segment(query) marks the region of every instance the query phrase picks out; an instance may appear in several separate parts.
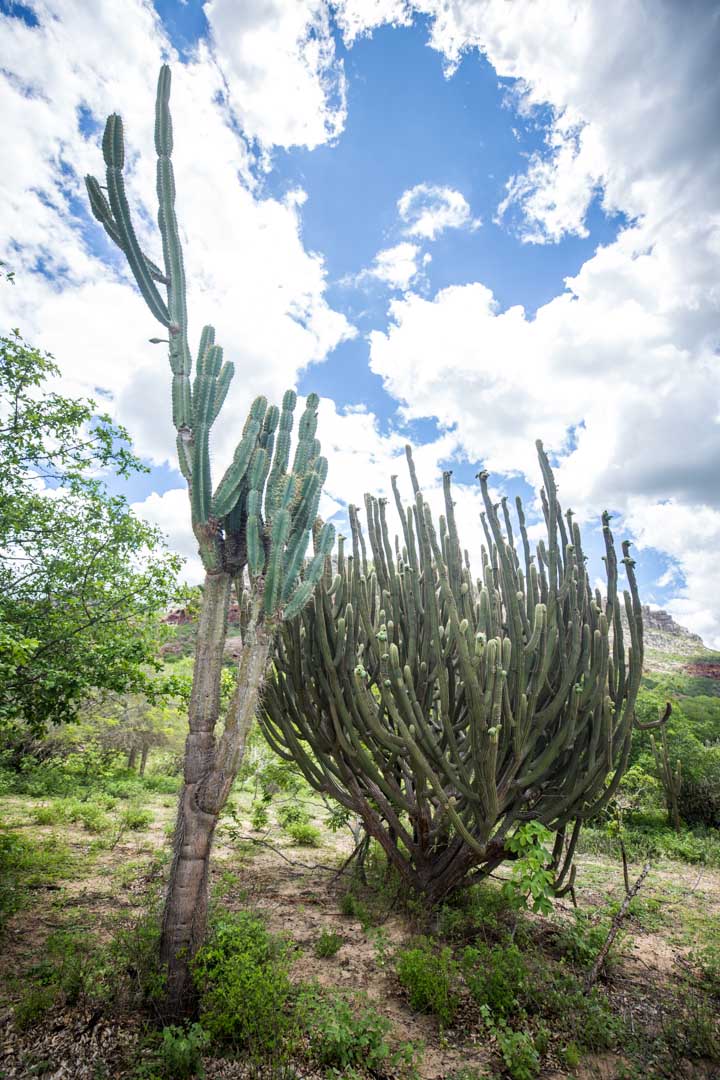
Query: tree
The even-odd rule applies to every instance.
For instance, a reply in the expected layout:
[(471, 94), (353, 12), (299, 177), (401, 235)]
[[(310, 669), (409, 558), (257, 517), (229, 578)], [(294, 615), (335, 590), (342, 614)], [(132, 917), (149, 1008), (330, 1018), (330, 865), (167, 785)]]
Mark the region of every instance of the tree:
[[(275, 677), (266, 686), (259, 720), (271, 745), (282, 758), (297, 761), (309, 783), (360, 817), (406, 885), (431, 902), (438, 902), (474, 872), (487, 873), (514, 854), (514, 835), (523, 822), (534, 821), (557, 832), (553, 860), (559, 889), (568, 875), (580, 824), (609, 803), (627, 766), (643, 658), (642, 613), (628, 543), (622, 546), (629, 589), (623, 596), (632, 645), (626, 655), (617, 589), (618, 565), (607, 513), (603, 517), (607, 582), (607, 599), (591, 589), (579, 530), (569, 510), (563, 519), (549, 462), (538, 442), (547, 537), (532, 554), (522, 507), (517, 499), (518, 545), (505, 498), (500, 516), (489, 495), (487, 472), (479, 475), (485, 507), (481, 578), (475, 579), (458, 537), (449, 472), (444, 477), (445, 511), (437, 528), (419, 487), (408, 448), (415, 504), (404, 508), (394, 477), (393, 487), (402, 535), (392, 544), (384, 501), (365, 496), (369, 553), (356, 510), (351, 506), (352, 556), (339, 546), (336, 577), (329, 586), (323, 581), (299, 619), (284, 626), (278, 640)], [(565, 830), (573, 830), (565, 852)]]
[(110, 495), (98, 474), (111, 469), (122, 475), (144, 468), (129, 450), (126, 433), (105, 415), (97, 415), (94, 401), (66, 398), (48, 389), (47, 382), (59, 373), (51, 358), (25, 343), (17, 329), (0, 339), (0, 725), (23, 723), (38, 734), (48, 726), (72, 720), (89, 693), (99, 690), (119, 693), (146, 688), (148, 671), (156, 662), (156, 613), (167, 605), (173, 593), (179, 560), (167, 551), (160, 532), (136, 517), (121, 496)]
[[(299, 425), (295, 455), (289, 468), (295, 392), (286, 391), (281, 410), (257, 397), (245, 421), (233, 460), (214, 491), (211, 480), (209, 434), (222, 408), (235, 370), (215, 341), (214, 327), (205, 326), (200, 336), (195, 379), (192, 383), (184, 266), (174, 205), (175, 185), (171, 158), (173, 139), (169, 103), (171, 74), (164, 65), (158, 79), (155, 132), (157, 167), (158, 219), (165, 265), (162, 270), (141, 250), (132, 222), (123, 180), (124, 142), (122, 119), (115, 113), (107, 119), (102, 144), (106, 170), (106, 189), (93, 177), (85, 178), (92, 212), (125, 257), (151, 314), (166, 328), (172, 384), (171, 398), (180, 468), (188, 484), (192, 524), (205, 574), (199, 617), (184, 769), (161, 937), (161, 957), (167, 971), (166, 1014), (178, 1016), (194, 1007), (191, 960), (205, 937), (209, 863), (215, 827), (241, 763), (246, 739), (269, 664), (277, 627), (309, 601), (335, 539), (332, 526), (313, 528), (327, 468), (316, 437), (318, 397), (309, 394)], [(240, 603), (242, 644), (235, 692), (223, 716), (221, 705), (221, 675), (231, 589)], [(304, 563), (312, 531), (315, 551), (312, 561)], [(222, 733), (215, 735), (222, 717)]]

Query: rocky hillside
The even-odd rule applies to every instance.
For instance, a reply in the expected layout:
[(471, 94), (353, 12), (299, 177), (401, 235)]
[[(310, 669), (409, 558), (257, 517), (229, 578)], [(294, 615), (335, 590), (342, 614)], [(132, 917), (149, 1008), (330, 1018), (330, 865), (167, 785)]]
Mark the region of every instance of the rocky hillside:
[(695, 656), (706, 651), (702, 638), (676, 623), (668, 612), (660, 609), (651, 609), (648, 605), (643, 605), (643, 615), (645, 646), (647, 650), (672, 654), (678, 656)]

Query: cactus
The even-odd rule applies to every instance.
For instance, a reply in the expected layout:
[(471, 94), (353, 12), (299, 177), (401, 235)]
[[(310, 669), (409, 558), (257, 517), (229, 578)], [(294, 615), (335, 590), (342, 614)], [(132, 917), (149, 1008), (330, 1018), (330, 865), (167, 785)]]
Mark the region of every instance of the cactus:
[[(309, 394), (301, 420), (292, 468), (288, 468), (296, 395), (291, 389), (283, 398), (282, 411), (259, 396), (250, 408), (231, 463), (215, 489), (212, 482), (210, 444), (212, 429), (222, 411), (234, 372), (233, 364), (225, 361), (211, 325), (201, 331), (193, 382), (183, 257), (175, 208), (175, 184), (172, 161), (173, 137), (169, 105), (171, 73), (165, 64), (158, 79), (155, 120), (158, 214), (164, 269), (160, 270), (141, 248), (133, 223), (123, 177), (125, 158), (123, 124), (117, 113), (108, 117), (102, 142), (107, 195), (95, 177), (85, 178), (91, 210), (113, 243), (123, 252), (148, 309), (168, 331), (172, 415), (177, 434), (178, 465), (188, 485), (193, 529), (206, 575), (199, 623), (184, 768), (184, 783), (177, 820), (174, 858), (164, 911), (161, 953), (168, 972), (166, 1014), (174, 1017), (186, 1011), (192, 995), (190, 962), (205, 933), (208, 865), (214, 828), (242, 759), (245, 741), (269, 664), (276, 630), (287, 613), (294, 615), (309, 601), (334, 541), (334, 528), (325, 525), (319, 552), (308, 565), (305, 556), (328, 466), (316, 438), (318, 397)], [(230, 597), (234, 588), (241, 612), (242, 649), (238, 666), (237, 687), (219, 738), (214, 733), (220, 717), (220, 679)]]
[(617, 589), (618, 565), (608, 514), (603, 515), (607, 600), (591, 589), (579, 530), (570, 513), (562, 515), (548, 458), (538, 442), (547, 537), (532, 554), (521, 500), (517, 501), (518, 548), (507, 503), (493, 505), (486, 473), (478, 474), (484, 503), (481, 577), (474, 579), (458, 536), (449, 472), (444, 475), (445, 513), (436, 524), (420, 490), (408, 447), (414, 503), (404, 507), (395, 477), (391, 482), (402, 535), (391, 544), (385, 500), (366, 496), (367, 541), (356, 508), (350, 507), (352, 554), (346, 557), (341, 539), (335, 575), (323, 574), (311, 602), (280, 628), (273, 678), (265, 684), (259, 717), (268, 741), (280, 756), (297, 761), (309, 783), (359, 816), (410, 888), (436, 902), (475, 872), (487, 873), (511, 855), (505, 843), (522, 822), (536, 819), (557, 833), (553, 861), (559, 891), (572, 890), (571, 862), (581, 823), (609, 802), (627, 765), (643, 656), (643, 627), (633, 562), (625, 543), (622, 557), (630, 589), (623, 596), (632, 641), (626, 655)]
[(654, 735), (650, 736), (652, 751), (657, 771), (665, 796), (669, 824), (676, 830), (680, 830), (679, 798), (682, 785), (681, 761), (677, 759), (674, 770), (669, 757), (666, 728), (662, 726), (660, 730), (660, 745), (657, 744)]

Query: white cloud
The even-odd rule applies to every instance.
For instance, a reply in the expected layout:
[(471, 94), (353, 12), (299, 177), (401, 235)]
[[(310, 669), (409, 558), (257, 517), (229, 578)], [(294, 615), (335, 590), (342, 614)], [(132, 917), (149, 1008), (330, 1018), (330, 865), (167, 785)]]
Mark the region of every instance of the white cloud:
[(203, 6), (210, 26), (215, 57), (225, 77), (230, 103), (245, 133), (268, 146), (303, 146), (312, 148), (335, 138), (342, 129), (346, 118), (345, 83), (342, 62), (336, 59), (328, 9), (322, 0), (223, 0), (210, 0)]
[(348, 280), (354, 283), (360, 283), (369, 279), (375, 279), (385, 283), (394, 289), (406, 290), (412, 283), (416, 283), (424, 267), (430, 262), (432, 257), (429, 253), (422, 254), (420, 246), (407, 241), (403, 241), (391, 247), (378, 252), (371, 266)]
[(400, 217), (405, 224), (405, 231), (407, 235), (433, 240), (445, 230), (449, 228), (478, 228), (482, 222), (477, 218), (473, 219), (469, 204), (460, 192), (449, 187), (420, 183), (402, 193), (397, 205)]
[(373, 30), (383, 25), (409, 26), (413, 18), (412, 5), (408, 0), (339, 0), (335, 5), (334, 13), (346, 45), (352, 45), (357, 38), (372, 34)]
[[(28, 339), (53, 352), (63, 370), (66, 391), (93, 394), (96, 386), (110, 392), (109, 409), (128, 427), (139, 452), (158, 462), (174, 459), (174, 437), (170, 421), (169, 370), (163, 347), (148, 345), (149, 336), (164, 336), (145, 308), (121, 260), (115, 262), (98, 226), (93, 235), (107, 257), (98, 257), (87, 247), (83, 172), (103, 173), (98, 135), (84, 136), (78, 126), (79, 109), (89, 109), (101, 125), (109, 111), (121, 110), (126, 122), (128, 188), (141, 238), (157, 262), (160, 244), (155, 227), (155, 156), (152, 140), (155, 81), (161, 58), (172, 53), (151, 5), (140, 0), (103, 0), (89, 9), (73, 0), (58, 0), (38, 7), (40, 26), (30, 27), (17, 17), (0, 19), (0, 47), (12, 65), (0, 77), (0, 100), (7, 146), (0, 204), (1, 254), (16, 272), (17, 285), (0, 289), (0, 317), (5, 325), (18, 325)], [(246, 148), (217, 102), (223, 82), (206, 48), (187, 64), (173, 63), (174, 158), (187, 274), (192, 339), (196, 342), (203, 322), (212, 322), (237, 371), (215, 442), (219, 462), (230, 455), (251, 398), (262, 391), (276, 400), (306, 366), (322, 360), (338, 341), (354, 332), (343, 315), (331, 309), (324, 298), (325, 272), (321, 256), (306, 252), (300, 234), (301, 192), (283, 201), (258, 197), (253, 187)]]

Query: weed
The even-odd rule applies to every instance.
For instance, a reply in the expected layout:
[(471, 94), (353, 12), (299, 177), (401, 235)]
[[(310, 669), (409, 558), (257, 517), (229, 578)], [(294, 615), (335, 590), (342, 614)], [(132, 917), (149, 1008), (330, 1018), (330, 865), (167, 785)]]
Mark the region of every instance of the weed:
[(13, 1013), (13, 1021), (17, 1029), (23, 1031), (36, 1025), (55, 1004), (57, 996), (57, 988), (54, 984), (46, 985), (31, 984), (25, 989), (19, 1002), (15, 1005)]
[(278, 821), (282, 828), (287, 829), (289, 825), (304, 824), (309, 821), (309, 816), (303, 807), (295, 803), (285, 803), (278, 807), (276, 814)]
[(136, 805), (129, 805), (120, 812), (119, 819), (119, 824), (122, 829), (127, 829), (133, 831), (141, 831), (146, 829), (153, 823), (153, 815), (151, 811), (145, 810)]
[(389, 1075), (399, 1071), (405, 1071), (412, 1066), (416, 1053), (411, 1044), (405, 1044), (393, 1050), (388, 1039), (391, 1028), (390, 1020), (380, 1015), (366, 1002), (358, 1008), (353, 1001), (338, 993), (329, 993), (314, 985), (305, 988), (298, 1002), (299, 1022), (307, 1037), (310, 1057), (320, 1067), (342, 1070), (342, 1075), (348, 1075), (347, 1070), (360, 1069), (364, 1074)]
[(343, 939), (341, 935), (334, 931), (329, 931), (324, 929), (321, 933), (315, 945), (314, 951), (316, 956), (320, 958), (329, 958), (337, 954), (343, 943)]
[(515, 943), (503, 942), (491, 948), (482, 945), (465, 947), (461, 957), (461, 965), (466, 984), (474, 1001), (481, 1007), (487, 1006), (494, 1015), (509, 1017), (518, 1011), (529, 982), (528, 973), (523, 954)]
[(55, 836), (44, 837), (41, 843), (36, 843), (24, 836), (9, 832), (0, 832), (0, 934), (4, 929), (8, 918), (23, 907), (27, 900), (27, 890), (39, 885), (46, 885), (70, 873), (72, 862), (69, 848)]
[(256, 802), (253, 807), (251, 817), (251, 825), (254, 831), (261, 831), (267, 827), (269, 820), (269, 813), (266, 805), (261, 802)]
[(316, 827), (309, 823), (301, 822), (297, 822), (287, 826), (286, 830), (287, 834), (291, 837), (296, 845), (316, 848), (321, 846), (322, 842), (322, 836), (320, 830)]
[(292, 995), (289, 974), (289, 945), (286, 940), (271, 935), (260, 918), (252, 912), (245, 911), (234, 915), (225, 915), (213, 925), (208, 941), (199, 951), (194, 962), (194, 977), (201, 996), (200, 1018), (204, 1028), (213, 1038), (247, 1050), (257, 1059), (275, 1059), (289, 1039), (291, 1021), (287, 1007)]
[(160, 1043), (157, 1051), (156, 1062), (161, 1076), (170, 1080), (188, 1080), (192, 1078), (205, 1076), (201, 1056), (211, 1040), (200, 1024), (194, 1023), (190, 1027), (168, 1026), (162, 1030)]
[(435, 1014), (443, 1027), (449, 1025), (455, 1016), (459, 999), (456, 987), (459, 970), (449, 945), (438, 949), (429, 938), (418, 938), (414, 946), (397, 952), (396, 971), (401, 984), (407, 992), (410, 1004), (414, 1009)]

